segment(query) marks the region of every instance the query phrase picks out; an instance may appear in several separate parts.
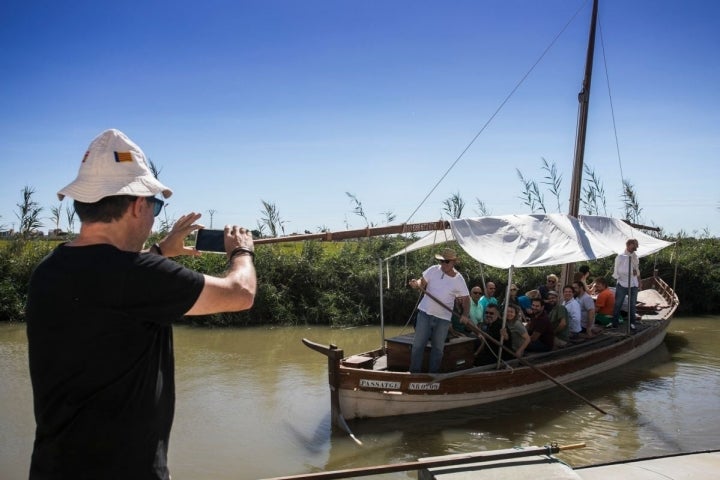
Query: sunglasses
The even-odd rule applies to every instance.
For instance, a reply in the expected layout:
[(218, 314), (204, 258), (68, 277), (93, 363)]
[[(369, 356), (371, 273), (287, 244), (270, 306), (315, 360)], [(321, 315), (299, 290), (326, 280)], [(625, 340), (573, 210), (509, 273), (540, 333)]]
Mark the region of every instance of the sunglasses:
[(450, 260), (446, 259), (444, 260), (440, 260), (440, 263), (447, 264), (448, 264), (454, 260)]
[(475, 291), (470, 293), (473, 295), (479, 295), (483, 292), (479, 292)]
[(157, 217), (160, 213), (165, 202), (162, 200), (155, 197), (146, 197), (147, 201), (153, 205), (153, 213), (154, 217)]

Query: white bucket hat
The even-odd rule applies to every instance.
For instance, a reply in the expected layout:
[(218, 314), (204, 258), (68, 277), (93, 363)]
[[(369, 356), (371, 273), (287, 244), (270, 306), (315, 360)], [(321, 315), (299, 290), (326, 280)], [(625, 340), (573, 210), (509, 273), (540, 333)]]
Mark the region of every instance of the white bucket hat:
[(109, 129), (100, 134), (93, 140), (84, 156), (76, 179), (57, 193), (60, 200), (67, 196), (84, 203), (94, 203), (105, 197), (119, 195), (144, 196), (154, 196), (161, 192), (166, 199), (172, 195), (172, 190), (165, 186), (157, 180), (148, 167), (145, 155), (141, 149), (121, 131), (114, 129)]

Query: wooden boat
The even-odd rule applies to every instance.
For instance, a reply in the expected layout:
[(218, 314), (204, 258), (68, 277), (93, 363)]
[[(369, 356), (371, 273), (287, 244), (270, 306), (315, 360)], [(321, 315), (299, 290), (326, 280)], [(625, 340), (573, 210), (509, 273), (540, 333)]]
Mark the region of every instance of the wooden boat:
[[(642, 280), (638, 297), (638, 311), (643, 314), (636, 331), (605, 331), (588, 340), (554, 351), (511, 360), (500, 368), (495, 365), (474, 367), (472, 340), (452, 339), (446, 343), (441, 374), (409, 373), (411, 338), (399, 337), (384, 340), (385, 344), (372, 351), (346, 356), (342, 350), (333, 345), (321, 345), (303, 338), (305, 345), (327, 356), (333, 424), (350, 433), (346, 419), (425, 413), (483, 404), (536, 393), (559, 385), (576, 394), (564, 384), (587, 378), (618, 367), (648, 353), (661, 343), (679, 302), (673, 290), (656, 275)], [(512, 282), (512, 269), (526, 266), (565, 265), (564, 278), (571, 278), (572, 262), (599, 258), (623, 252), (626, 238), (645, 234), (628, 234), (619, 220), (602, 217), (581, 217), (578, 212), (597, 12), (596, 0), (593, 6), (585, 74), (581, 93), (569, 214), (489, 217), (403, 226), (401, 231), (384, 227), (379, 234), (444, 229), (444, 238), (454, 238), (469, 255), (482, 263), (509, 269), (508, 284)], [(670, 244), (645, 235), (640, 241), (641, 245), (656, 242), (652, 247), (657, 250)], [(332, 234), (316, 234), (313, 238), (332, 240)], [(430, 244), (425, 238), (417, 244)], [(367, 236), (375, 234), (368, 229)]]
[(635, 333), (613, 330), (605, 331), (586, 341), (555, 351), (530, 355), (523, 358), (535, 367), (525, 366), (517, 360), (508, 361), (505, 368), (498, 370), (495, 365), (472, 367), (473, 344), (456, 338), (446, 344), (443, 373), (433, 374), (412, 374), (407, 371), (409, 366), (409, 349), (402, 350), (403, 339), (386, 339), (387, 347), (345, 357), (343, 351), (332, 345), (321, 345), (304, 338), (303, 343), (328, 357), (329, 378), (334, 417), (341, 416), (345, 419), (377, 417), (433, 412), (494, 402), (529, 394), (555, 387), (554, 383), (536, 370), (541, 370), (563, 384), (583, 379), (623, 365), (651, 351), (661, 343), (679, 302), (675, 293), (661, 278), (655, 276), (643, 280), (637, 301), (646, 308)]

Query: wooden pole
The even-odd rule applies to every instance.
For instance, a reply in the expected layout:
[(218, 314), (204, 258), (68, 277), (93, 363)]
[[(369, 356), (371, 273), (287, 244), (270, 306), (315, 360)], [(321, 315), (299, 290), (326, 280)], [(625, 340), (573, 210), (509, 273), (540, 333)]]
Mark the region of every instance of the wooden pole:
[(356, 238), (362, 238), (385, 235), (396, 234), (414, 233), (428, 231), (450, 229), (449, 222), (441, 220), (440, 221), (377, 227), (369, 227), (362, 229), (350, 230), (334, 232), (325, 232), (310, 234), (289, 235), (285, 236), (266, 238), (259, 238), (254, 240), (255, 245), (313, 240), (328, 241), (335, 241)]
[(463, 455), (454, 455), (450, 457), (442, 457), (435, 460), (415, 461), (400, 463), (322, 472), (270, 478), (264, 480), (327, 480), (374, 475), (389, 473), (424, 469), (447, 466), (453, 466), (462, 464), (494, 461), (532, 456), (556, 454), (561, 451), (586, 447), (584, 443), (565, 446), (551, 445), (540, 447), (529, 447), (521, 450), (511, 449), (470, 453)]
[[(521, 357), (516, 357), (519, 362), (544, 376), (549, 380), (583, 401), (604, 415), (608, 413), (583, 396), (568, 387), (553, 377), (534, 365), (528, 362)], [(513, 351), (505, 346), (494, 338), (481, 330), (478, 332), (487, 340), (489, 340), (511, 354), (514, 355)], [(423, 288), (419, 286), (417, 287), (426, 295), (441, 306), (452, 313), (453, 310)]]

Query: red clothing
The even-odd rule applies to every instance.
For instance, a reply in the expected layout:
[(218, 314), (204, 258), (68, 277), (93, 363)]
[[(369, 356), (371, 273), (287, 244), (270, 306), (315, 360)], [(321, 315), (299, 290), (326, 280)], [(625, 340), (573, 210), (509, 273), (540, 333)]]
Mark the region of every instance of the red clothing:
[(598, 294), (595, 303), (597, 313), (604, 315), (612, 316), (614, 307), (615, 299), (614, 293), (610, 289), (606, 288)]

